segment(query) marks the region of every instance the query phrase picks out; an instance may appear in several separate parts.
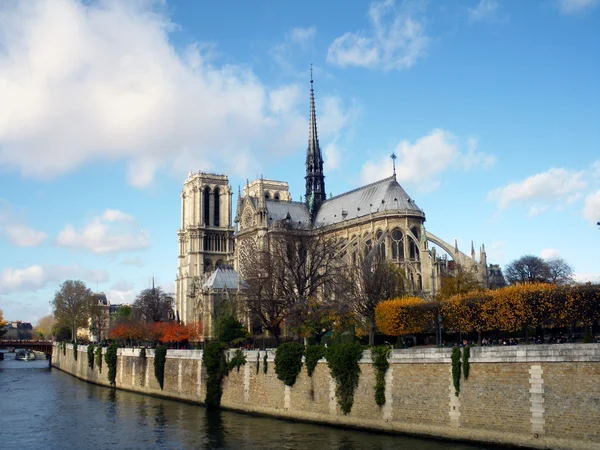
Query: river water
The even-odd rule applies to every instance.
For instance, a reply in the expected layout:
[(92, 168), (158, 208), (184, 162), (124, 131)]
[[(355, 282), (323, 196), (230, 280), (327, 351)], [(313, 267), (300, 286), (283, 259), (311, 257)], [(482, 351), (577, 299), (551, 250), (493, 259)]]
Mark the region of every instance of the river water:
[(294, 422), (223, 411), (207, 411), (204, 407), (115, 390), (86, 383), (56, 369), (48, 369), (48, 360), (16, 361), (13, 354), (5, 354), (5, 360), (0, 362), (0, 448), (41, 449), (268, 449), (327, 449), (352, 450), (357, 449), (380, 450), (394, 449), (421, 450), (475, 450), (489, 447), (351, 430)]

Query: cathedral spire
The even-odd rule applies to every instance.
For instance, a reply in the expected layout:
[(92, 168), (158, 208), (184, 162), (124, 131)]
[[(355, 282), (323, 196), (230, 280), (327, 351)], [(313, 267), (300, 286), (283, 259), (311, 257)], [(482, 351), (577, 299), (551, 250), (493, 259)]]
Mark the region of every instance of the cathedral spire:
[(313, 81), (312, 68), (312, 63), (311, 65), (310, 93), (309, 139), (307, 151), (306, 164), (306, 193), (305, 200), (312, 218), (314, 219), (321, 203), (326, 200), (326, 195), (323, 170), (323, 160), (318, 140)]

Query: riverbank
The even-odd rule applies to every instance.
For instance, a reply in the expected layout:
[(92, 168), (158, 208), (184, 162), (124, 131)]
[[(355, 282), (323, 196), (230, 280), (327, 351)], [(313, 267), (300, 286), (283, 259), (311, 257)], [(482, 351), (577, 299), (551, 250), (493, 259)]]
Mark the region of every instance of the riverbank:
[[(381, 408), (376, 405), (374, 396), (375, 374), (369, 352), (364, 352), (360, 365), (361, 373), (352, 410), (347, 416), (341, 412), (335, 396), (335, 383), (324, 360), (318, 364), (311, 378), (304, 367), (294, 386), (290, 388), (277, 379), (274, 369), (274, 351), (268, 351), (266, 374), (262, 351), (246, 351), (247, 363), (238, 370), (234, 369), (223, 381), (222, 406), (228, 409), (291, 419), (349, 427), (461, 440), (523, 446), (534, 448), (587, 449), (600, 448), (600, 344), (565, 344), (471, 348), (469, 378), (461, 381), (460, 396), (455, 395), (450, 356), (451, 349), (420, 349), (394, 350), (390, 358), (390, 367), (386, 374), (386, 402)], [(168, 350), (167, 355), (163, 390), (154, 376), (154, 350), (147, 350), (145, 359), (139, 357), (139, 349), (118, 349), (116, 387), (125, 390), (203, 404), (206, 391), (206, 374), (202, 364), (202, 351)], [(87, 346), (79, 346), (77, 360), (73, 356), (73, 345), (67, 345), (65, 351), (56, 344), (53, 354), (53, 366), (85, 381), (108, 386), (108, 369), (103, 361), (102, 369), (88, 367)]]

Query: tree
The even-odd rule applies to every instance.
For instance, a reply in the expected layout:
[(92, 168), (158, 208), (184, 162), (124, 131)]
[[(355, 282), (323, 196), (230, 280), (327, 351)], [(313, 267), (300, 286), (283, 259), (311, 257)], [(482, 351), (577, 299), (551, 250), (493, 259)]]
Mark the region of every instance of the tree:
[(369, 346), (373, 346), (375, 333), (377, 328), (375, 318), (375, 309), (381, 301), (399, 297), (405, 292), (404, 276), (398, 267), (385, 259), (374, 249), (365, 256), (358, 257), (358, 265), (348, 267), (349, 288), (347, 298), (347, 302), (358, 323), (366, 330), (369, 336)]
[(133, 305), (133, 307), (139, 310), (143, 319), (147, 322), (158, 322), (168, 320), (169, 316), (172, 311), (172, 307), (173, 299), (172, 295), (165, 293), (161, 287), (154, 287), (144, 290), (138, 295)]
[(248, 332), (242, 324), (242, 323), (237, 320), (233, 316), (229, 315), (221, 318), (218, 328), (219, 330), (218, 337), (219, 341), (224, 342), (230, 344), (237, 340), (242, 339), (246, 339), (248, 336)]
[(448, 298), (454, 295), (466, 293), (475, 290), (481, 290), (481, 285), (477, 279), (476, 273), (463, 267), (463, 266), (457, 263), (453, 274), (446, 274), (441, 277), (441, 288), (439, 294), (439, 298)]
[(276, 233), (270, 234), (264, 248), (260, 248), (254, 240), (246, 239), (242, 245), (241, 253), (242, 275), (245, 281), (244, 290), (249, 311), (274, 338), (278, 343), (284, 321), (291, 328), (298, 330), (310, 324), (309, 334), (322, 332), (323, 319), (328, 317), (327, 308), (314, 307), (318, 304), (324, 306), (326, 302), (332, 301), (341, 270), (339, 260), (336, 256), (337, 240), (319, 235), (315, 236), (290, 227), (282, 227)]
[(565, 285), (573, 283), (573, 269), (564, 259), (560, 258), (555, 258), (547, 261), (549, 273), (548, 281), (554, 284), (561, 285)]
[(4, 321), (3, 316), (3, 312), (1, 308), (0, 311), (0, 337), (2, 337), (7, 331), (5, 327), (7, 323), (7, 322)]
[(41, 318), (40, 318), (35, 328), (35, 334), (42, 339), (47, 339), (51, 337), (53, 328), (55, 321), (54, 315), (47, 315)]
[(377, 327), (384, 334), (391, 336), (398, 336), (422, 332), (427, 326), (434, 322), (439, 305), (433, 302), (427, 302), (421, 298), (417, 297), (406, 297), (388, 300), (381, 302), (376, 306), (375, 315)]
[(541, 258), (533, 255), (525, 255), (518, 259), (511, 262), (505, 269), (505, 278), (512, 284), (519, 283), (544, 282), (548, 281), (550, 276), (550, 269), (547, 262)]
[(53, 313), (57, 320), (69, 326), (71, 333), (71, 339), (77, 341), (77, 328), (82, 327), (87, 327), (94, 301), (91, 290), (80, 280), (66, 280), (56, 292), (54, 298), (51, 302), (53, 309)]
[(117, 308), (112, 319), (115, 323), (119, 323), (128, 321), (132, 319), (132, 307), (128, 305), (122, 305)]

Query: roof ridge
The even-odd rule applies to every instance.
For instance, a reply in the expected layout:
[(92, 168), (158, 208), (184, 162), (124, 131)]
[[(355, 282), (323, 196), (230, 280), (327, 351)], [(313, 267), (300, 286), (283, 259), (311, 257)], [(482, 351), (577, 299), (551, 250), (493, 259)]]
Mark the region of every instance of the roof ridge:
[(376, 185), (382, 183), (386, 181), (396, 180), (395, 176), (391, 174), (391, 176), (385, 178), (360, 187), (354, 189), (332, 197), (328, 199), (323, 203), (325, 203), (330, 201), (344, 196)]

